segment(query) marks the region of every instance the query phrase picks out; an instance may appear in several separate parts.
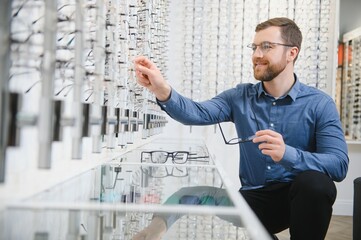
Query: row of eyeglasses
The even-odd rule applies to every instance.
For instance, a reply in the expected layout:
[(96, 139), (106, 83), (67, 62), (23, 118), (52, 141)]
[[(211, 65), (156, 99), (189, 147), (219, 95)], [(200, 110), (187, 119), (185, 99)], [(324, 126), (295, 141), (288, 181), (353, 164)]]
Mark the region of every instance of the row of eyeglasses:
[(361, 35), (357, 36), (344, 43), (343, 49), (344, 47), (343, 65), (342, 67), (343, 71), (341, 81), (342, 87), (341, 94), (341, 118), (346, 137), (349, 140), (361, 140), (361, 72)]
[[(156, 103), (154, 95), (137, 84), (132, 59), (139, 55), (145, 55), (158, 64), (162, 72), (167, 70), (166, 59), (168, 31), (169, 3), (164, 0), (147, 1), (143, 0), (110, 0), (105, 2), (101, 0), (61, 0), (55, 1), (41, 0), (37, 1), (23, 0), (13, 0), (9, 34), (11, 40), (9, 77), (7, 82), (11, 96), (10, 112), (14, 115), (10, 122), (15, 121), (9, 135), (17, 139), (10, 140), (18, 147), (20, 140), (20, 128), (27, 126), (38, 126), (42, 141), (39, 145), (39, 168), (51, 168), (51, 146), (53, 141), (60, 141), (54, 135), (63, 135), (63, 127), (71, 127), (74, 133), (72, 148), (72, 159), (82, 158), (82, 139), (85, 135), (83, 129), (90, 129), (92, 139), (92, 153), (100, 153), (103, 147), (108, 148), (123, 147), (136, 141), (134, 132), (128, 127), (135, 124), (137, 129), (144, 130), (139, 138), (146, 138), (160, 133), (166, 122), (165, 116)], [(137, 128), (143, 123), (143, 129)]]

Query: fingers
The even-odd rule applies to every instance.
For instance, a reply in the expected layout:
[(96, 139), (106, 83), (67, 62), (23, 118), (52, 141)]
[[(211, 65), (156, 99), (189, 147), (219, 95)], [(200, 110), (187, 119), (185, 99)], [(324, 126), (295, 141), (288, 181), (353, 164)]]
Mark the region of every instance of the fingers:
[(273, 130), (269, 129), (264, 129), (266, 130), (261, 130), (256, 132), (256, 136), (268, 135), (276, 137), (281, 135), (277, 132)]
[(142, 73), (145, 76), (142, 76), (148, 78), (147, 76), (152, 74), (152, 69), (151, 69), (148, 67), (141, 64), (135, 64), (135, 71), (138, 72)]
[(265, 130), (261, 130), (256, 132), (256, 136), (253, 141), (255, 143), (260, 143), (264, 142), (271, 143), (277, 143), (281, 140), (283, 141), (282, 137), (283, 136), (278, 133), (272, 130), (267, 129)]
[(272, 130), (263, 130), (256, 132), (256, 138), (252, 139), (254, 143), (260, 143), (258, 147), (261, 150), (262, 154), (270, 156), (273, 160), (277, 162), (281, 160), (283, 157), (285, 150), (285, 144), (282, 135)]
[(143, 66), (149, 69), (157, 68), (156, 67), (154, 64), (154, 63), (144, 56), (137, 56), (133, 61), (133, 63), (137, 66)]
[(159, 70), (158, 69), (154, 64), (154, 63), (147, 58), (143, 56), (138, 56), (133, 60), (134, 64), (135, 71), (138, 81), (141, 85), (146, 86), (151, 85), (151, 79), (153, 79), (159, 74)]
[(135, 58), (133, 62), (134, 62), (135, 73), (137, 78), (137, 82), (141, 85), (145, 87), (147, 87), (151, 85), (150, 79), (149, 75), (150, 77), (152, 73), (152, 69), (154, 69), (155, 68), (152, 62), (145, 57), (143, 56), (139, 56)]
[(135, 64), (139, 64), (143, 65), (150, 64), (150, 60), (144, 56), (138, 56), (134, 58), (133, 61)]
[(147, 86), (151, 84), (147, 73), (146, 74), (147, 70), (145, 67), (141, 66), (137, 66), (135, 70), (135, 72), (137, 79), (138, 83), (144, 86)]
[(169, 84), (165, 80), (162, 75), (162, 74), (155, 64), (145, 57), (140, 55), (133, 60), (137, 81), (139, 84), (145, 87), (153, 93), (154, 93), (157, 99), (161, 101), (164, 101), (170, 98), (169, 97), (171, 92), (171, 88)]

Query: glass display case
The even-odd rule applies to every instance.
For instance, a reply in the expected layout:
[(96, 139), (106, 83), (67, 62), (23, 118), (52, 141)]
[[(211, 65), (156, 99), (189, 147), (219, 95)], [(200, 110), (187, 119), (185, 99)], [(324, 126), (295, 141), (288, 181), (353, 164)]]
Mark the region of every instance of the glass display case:
[(5, 224), (2, 239), (130, 239), (149, 225), (154, 218), (161, 219), (168, 228), (162, 239), (258, 239), (271, 239), (258, 220), (238, 192), (230, 190), (230, 183), (215, 159), (209, 156), (207, 148), (203, 145), (192, 141), (183, 142), (179, 141), (159, 140), (128, 152), (108, 162), (83, 173), (45, 191), (39, 193), (27, 199), (8, 205), (5, 214)]

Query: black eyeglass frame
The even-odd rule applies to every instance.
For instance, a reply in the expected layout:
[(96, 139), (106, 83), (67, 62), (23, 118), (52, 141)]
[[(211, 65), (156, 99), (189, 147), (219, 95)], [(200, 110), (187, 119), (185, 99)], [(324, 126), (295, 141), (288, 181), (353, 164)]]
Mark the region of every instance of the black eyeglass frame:
[[(220, 119), (219, 117), (222, 112), (223, 114), (222, 108), (219, 108), (219, 113), (217, 117), (217, 123), (219, 127), (221, 134), (226, 145), (234, 145), (248, 142), (252, 142), (252, 141), (256, 136), (255, 134), (250, 136), (246, 138), (238, 138), (240, 137), (233, 138), (229, 140), (226, 140), (223, 130), (220, 123)], [(249, 102), (251, 109), (251, 110), (253, 114), (254, 115), (258, 130), (260, 130), (260, 126), (256, 115), (254, 110), (251, 104)]]
[(242, 143), (251, 142), (256, 136), (257, 135), (253, 135), (243, 139), (242, 138), (238, 138), (238, 137), (230, 139), (231, 140), (226, 140), (225, 136), (222, 129), (220, 122), (217, 122), (218, 125), (222, 136), (224, 140), (225, 144), (230, 145), (234, 145)]
[[(143, 155), (148, 154), (150, 155), (150, 159), (152, 163), (161, 163), (163, 164), (167, 162), (170, 157), (171, 157), (172, 161), (172, 163), (182, 164), (186, 163), (189, 157), (190, 153), (191, 152), (185, 151), (175, 151), (171, 152), (160, 150), (155, 150), (153, 151), (142, 151), (141, 154), (141, 162), (145, 162), (144, 159)], [(153, 159), (153, 154), (155, 154), (156, 153), (163, 153), (167, 155), (166, 160), (163, 162), (155, 161), (157, 160)], [(175, 161), (177, 154), (183, 154), (186, 156), (184, 161), (178, 162), (180, 161)]]

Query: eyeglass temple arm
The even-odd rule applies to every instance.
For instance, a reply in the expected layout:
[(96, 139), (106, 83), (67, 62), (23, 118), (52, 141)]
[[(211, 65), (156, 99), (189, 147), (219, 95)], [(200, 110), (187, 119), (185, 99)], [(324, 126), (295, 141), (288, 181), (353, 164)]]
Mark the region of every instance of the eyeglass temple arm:
[(222, 137), (225, 143), (227, 144), (228, 143), (226, 139), (225, 138), (223, 131), (219, 122), (217, 123), (221, 132)]

